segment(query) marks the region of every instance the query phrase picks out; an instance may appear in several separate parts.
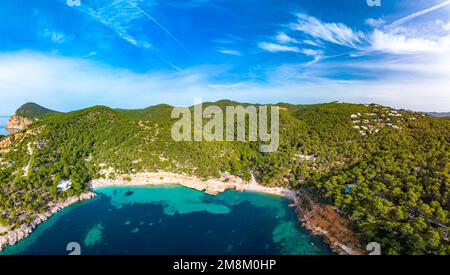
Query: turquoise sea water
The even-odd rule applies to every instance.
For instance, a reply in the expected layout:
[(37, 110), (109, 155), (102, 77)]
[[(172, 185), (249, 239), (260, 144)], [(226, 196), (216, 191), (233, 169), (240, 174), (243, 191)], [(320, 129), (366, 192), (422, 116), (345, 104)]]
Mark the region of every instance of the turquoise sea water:
[(332, 254), (320, 238), (311, 235), (299, 226), (295, 212), (289, 207), (286, 199), (256, 193), (246, 192), (227, 191), (216, 196), (211, 196), (199, 191), (178, 186), (164, 186), (162, 187), (109, 187), (95, 190), (99, 196), (92, 200), (83, 202), (65, 209), (42, 224), (26, 239), (11, 247), (7, 247), (1, 254), (70, 254), (66, 249), (69, 242), (78, 242), (81, 247), (81, 254), (161, 254), (168, 255), (181, 254), (185, 255), (194, 254), (249, 254), (262, 255), (285, 254)]

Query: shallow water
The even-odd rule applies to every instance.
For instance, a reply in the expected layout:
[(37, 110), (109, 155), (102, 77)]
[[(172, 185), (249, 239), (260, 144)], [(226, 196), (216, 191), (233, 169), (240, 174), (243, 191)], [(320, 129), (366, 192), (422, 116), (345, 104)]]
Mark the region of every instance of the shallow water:
[(214, 196), (180, 186), (164, 186), (162, 187), (109, 187), (96, 190), (99, 196), (92, 200), (83, 202), (65, 209), (39, 226), (31, 236), (12, 247), (7, 247), (2, 254), (70, 254), (66, 249), (68, 242), (78, 242), (81, 247), (81, 254), (239, 254), (271, 255), (276, 254), (328, 254), (332, 253), (319, 237), (313, 236), (299, 226), (295, 212), (289, 207), (286, 199), (255, 193), (230, 191)]

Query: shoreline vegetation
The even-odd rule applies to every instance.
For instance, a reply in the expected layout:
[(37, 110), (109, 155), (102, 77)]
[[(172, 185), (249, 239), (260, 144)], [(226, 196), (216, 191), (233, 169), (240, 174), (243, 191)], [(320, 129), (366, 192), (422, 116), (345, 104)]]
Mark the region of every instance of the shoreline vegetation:
[[(233, 176), (204, 180), (191, 176), (167, 172), (159, 172), (151, 173), (145, 172), (133, 174), (118, 175), (113, 179), (95, 179), (90, 182), (90, 187), (94, 190), (100, 188), (114, 186), (124, 187), (125, 186), (157, 186), (173, 184), (182, 186), (204, 192), (211, 195), (216, 195), (227, 190), (234, 190), (240, 192), (254, 192), (286, 198), (293, 202), (289, 207), (294, 207), (300, 224), (304, 228), (314, 235), (322, 237), (325, 242), (329, 245), (331, 250), (336, 253), (342, 255), (361, 255), (365, 253), (361, 248), (361, 246), (356, 236), (350, 229), (351, 226), (348, 220), (339, 214), (337, 210), (328, 205), (323, 206), (316, 202), (308, 195), (294, 190), (280, 187), (270, 187), (264, 186), (259, 183), (253, 178), (248, 182), (243, 181), (240, 177)], [(336, 225), (335, 230), (331, 229)]]
[[(234, 190), (240, 192), (255, 192), (275, 196), (284, 197), (293, 202), (289, 206), (295, 208), (300, 224), (312, 234), (321, 236), (334, 252), (343, 255), (359, 255), (363, 253), (352, 233), (346, 233), (351, 236), (349, 245), (341, 242), (336, 235), (336, 231), (330, 232), (322, 228), (324, 226), (323, 219), (315, 219), (311, 214), (311, 205), (319, 218), (320, 207), (314, 204), (312, 200), (308, 197), (308, 207), (304, 207), (304, 201), (305, 195), (300, 194), (296, 191), (290, 189), (279, 187), (269, 187), (261, 185), (253, 179), (248, 182), (244, 182), (241, 178), (234, 176), (228, 176), (220, 178), (212, 178), (207, 180), (203, 180), (196, 177), (168, 172), (144, 172), (134, 174), (115, 175), (114, 179), (103, 178), (91, 180), (88, 185), (91, 191), (83, 193), (79, 196), (73, 196), (68, 198), (65, 202), (55, 203), (49, 203), (49, 207), (48, 211), (37, 215), (35, 219), (29, 224), (24, 224), (18, 228), (8, 231), (8, 228), (2, 228), (4, 235), (0, 237), (0, 252), (8, 245), (13, 246), (18, 242), (28, 237), (38, 225), (44, 222), (59, 211), (76, 203), (96, 197), (95, 190), (101, 188), (115, 186), (119, 187), (134, 186), (149, 186), (178, 185), (204, 192), (210, 195), (216, 195), (228, 190)], [(337, 214), (339, 222), (343, 224), (343, 218)], [(337, 222), (335, 213), (333, 222)], [(348, 230), (347, 228), (340, 232)]]
[[(228, 189), (263, 192), (287, 196), (283, 189), (301, 202), (290, 206), (297, 209), (301, 223), (316, 234), (323, 235), (331, 244), (354, 254), (358, 248), (367, 253), (362, 245), (352, 245), (353, 240), (359, 240), (360, 244), (379, 243), (386, 255), (449, 254), (449, 169), (450, 119), (374, 104), (356, 104), (333, 102), (313, 105), (279, 103), (271, 105), (280, 107), (280, 142), (277, 153), (263, 153), (258, 148), (265, 142), (176, 141), (171, 137), (174, 121), (171, 116), (174, 106), (161, 104), (138, 110), (113, 109), (106, 106), (97, 106), (65, 113), (55, 112), (33, 103), (26, 104), (16, 111), (16, 116), (33, 120), (32, 124), (26, 126), (20, 118), (16, 118), (17, 125), (23, 128), (20, 132), (0, 138), (0, 223), (10, 229), (1, 228), (0, 236), (34, 220), (37, 214), (48, 210), (49, 202), (64, 201), (69, 197), (89, 191), (90, 186), (119, 185), (153, 185), (176, 183), (212, 194)], [(252, 105), (226, 100), (203, 104), (224, 110), (228, 107), (246, 107)], [(302, 194), (311, 198), (302, 201)], [(157, 174), (169, 171), (176, 174)], [(206, 118), (204, 122), (209, 123), (212, 118)]]
[(8, 245), (12, 246), (24, 239), (28, 237), (37, 227), (37, 226), (46, 221), (52, 216), (65, 208), (82, 201), (91, 199), (97, 196), (94, 192), (85, 192), (78, 196), (74, 196), (67, 198), (64, 202), (52, 203), (48, 203), (48, 209), (46, 212), (38, 214), (34, 220), (28, 224), (23, 224), (19, 227), (13, 230), (7, 232), (4, 236), (0, 236), (0, 252)]

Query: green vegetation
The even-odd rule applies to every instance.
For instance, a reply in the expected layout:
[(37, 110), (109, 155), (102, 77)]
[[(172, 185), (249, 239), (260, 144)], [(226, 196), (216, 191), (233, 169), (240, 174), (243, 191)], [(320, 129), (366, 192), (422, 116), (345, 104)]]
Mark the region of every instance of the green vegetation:
[(54, 111), (43, 107), (37, 104), (33, 103), (27, 103), (23, 105), (16, 111), (16, 115), (26, 118), (31, 119), (36, 118), (40, 118), (46, 115), (51, 114), (58, 113)]
[[(86, 183), (91, 179), (107, 176), (114, 178), (115, 174), (162, 170), (195, 175), (202, 178), (217, 177), (225, 171), (248, 180), (252, 174), (262, 183), (273, 186), (278, 185), (307, 190), (319, 200), (334, 205), (352, 221), (362, 243), (379, 242), (387, 254), (450, 254), (448, 235), (450, 200), (450, 119), (433, 117), (403, 110), (397, 110), (377, 105), (363, 105), (336, 103), (312, 105), (295, 105), (280, 103), (280, 146), (278, 151), (270, 154), (259, 152), (259, 142), (174, 142), (171, 138), (171, 127), (176, 120), (170, 118), (172, 106), (159, 105), (139, 110), (116, 110), (102, 106), (66, 113), (47, 112), (27, 129), (30, 133), (14, 142), (8, 149), (0, 152), (0, 223), (16, 226), (30, 219), (31, 214), (46, 210), (47, 203), (87, 190)], [(65, 192), (58, 192), (56, 185), (67, 178), (73, 182), (72, 188)], [(213, 104), (223, 107), (240, 104), (232, 101), (220, 101)]]

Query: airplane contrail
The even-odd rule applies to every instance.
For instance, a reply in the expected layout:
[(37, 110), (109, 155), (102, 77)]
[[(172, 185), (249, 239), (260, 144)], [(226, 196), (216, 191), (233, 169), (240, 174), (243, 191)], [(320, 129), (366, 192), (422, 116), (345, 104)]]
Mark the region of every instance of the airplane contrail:
[(187, 53), (187, 50), (183, 44), (170, 32), (163, 26), (154, 18), (149, 14), (143, 10), (133, 3), (132, 3), (128, 1), (129, 4), (138, 10), (153, 22), (165, 32), (178, 44), (182, 47), (185, 52)]
[(407, 16), (395, 21), (391, 24), (386, 27), (389, 28), (396, 27), (412, 20), (418, 17), (428, 13), (444, 7), (450, 4), (450, 0), (448, 0), (439, 4), (423, 10), (413, 13)]

